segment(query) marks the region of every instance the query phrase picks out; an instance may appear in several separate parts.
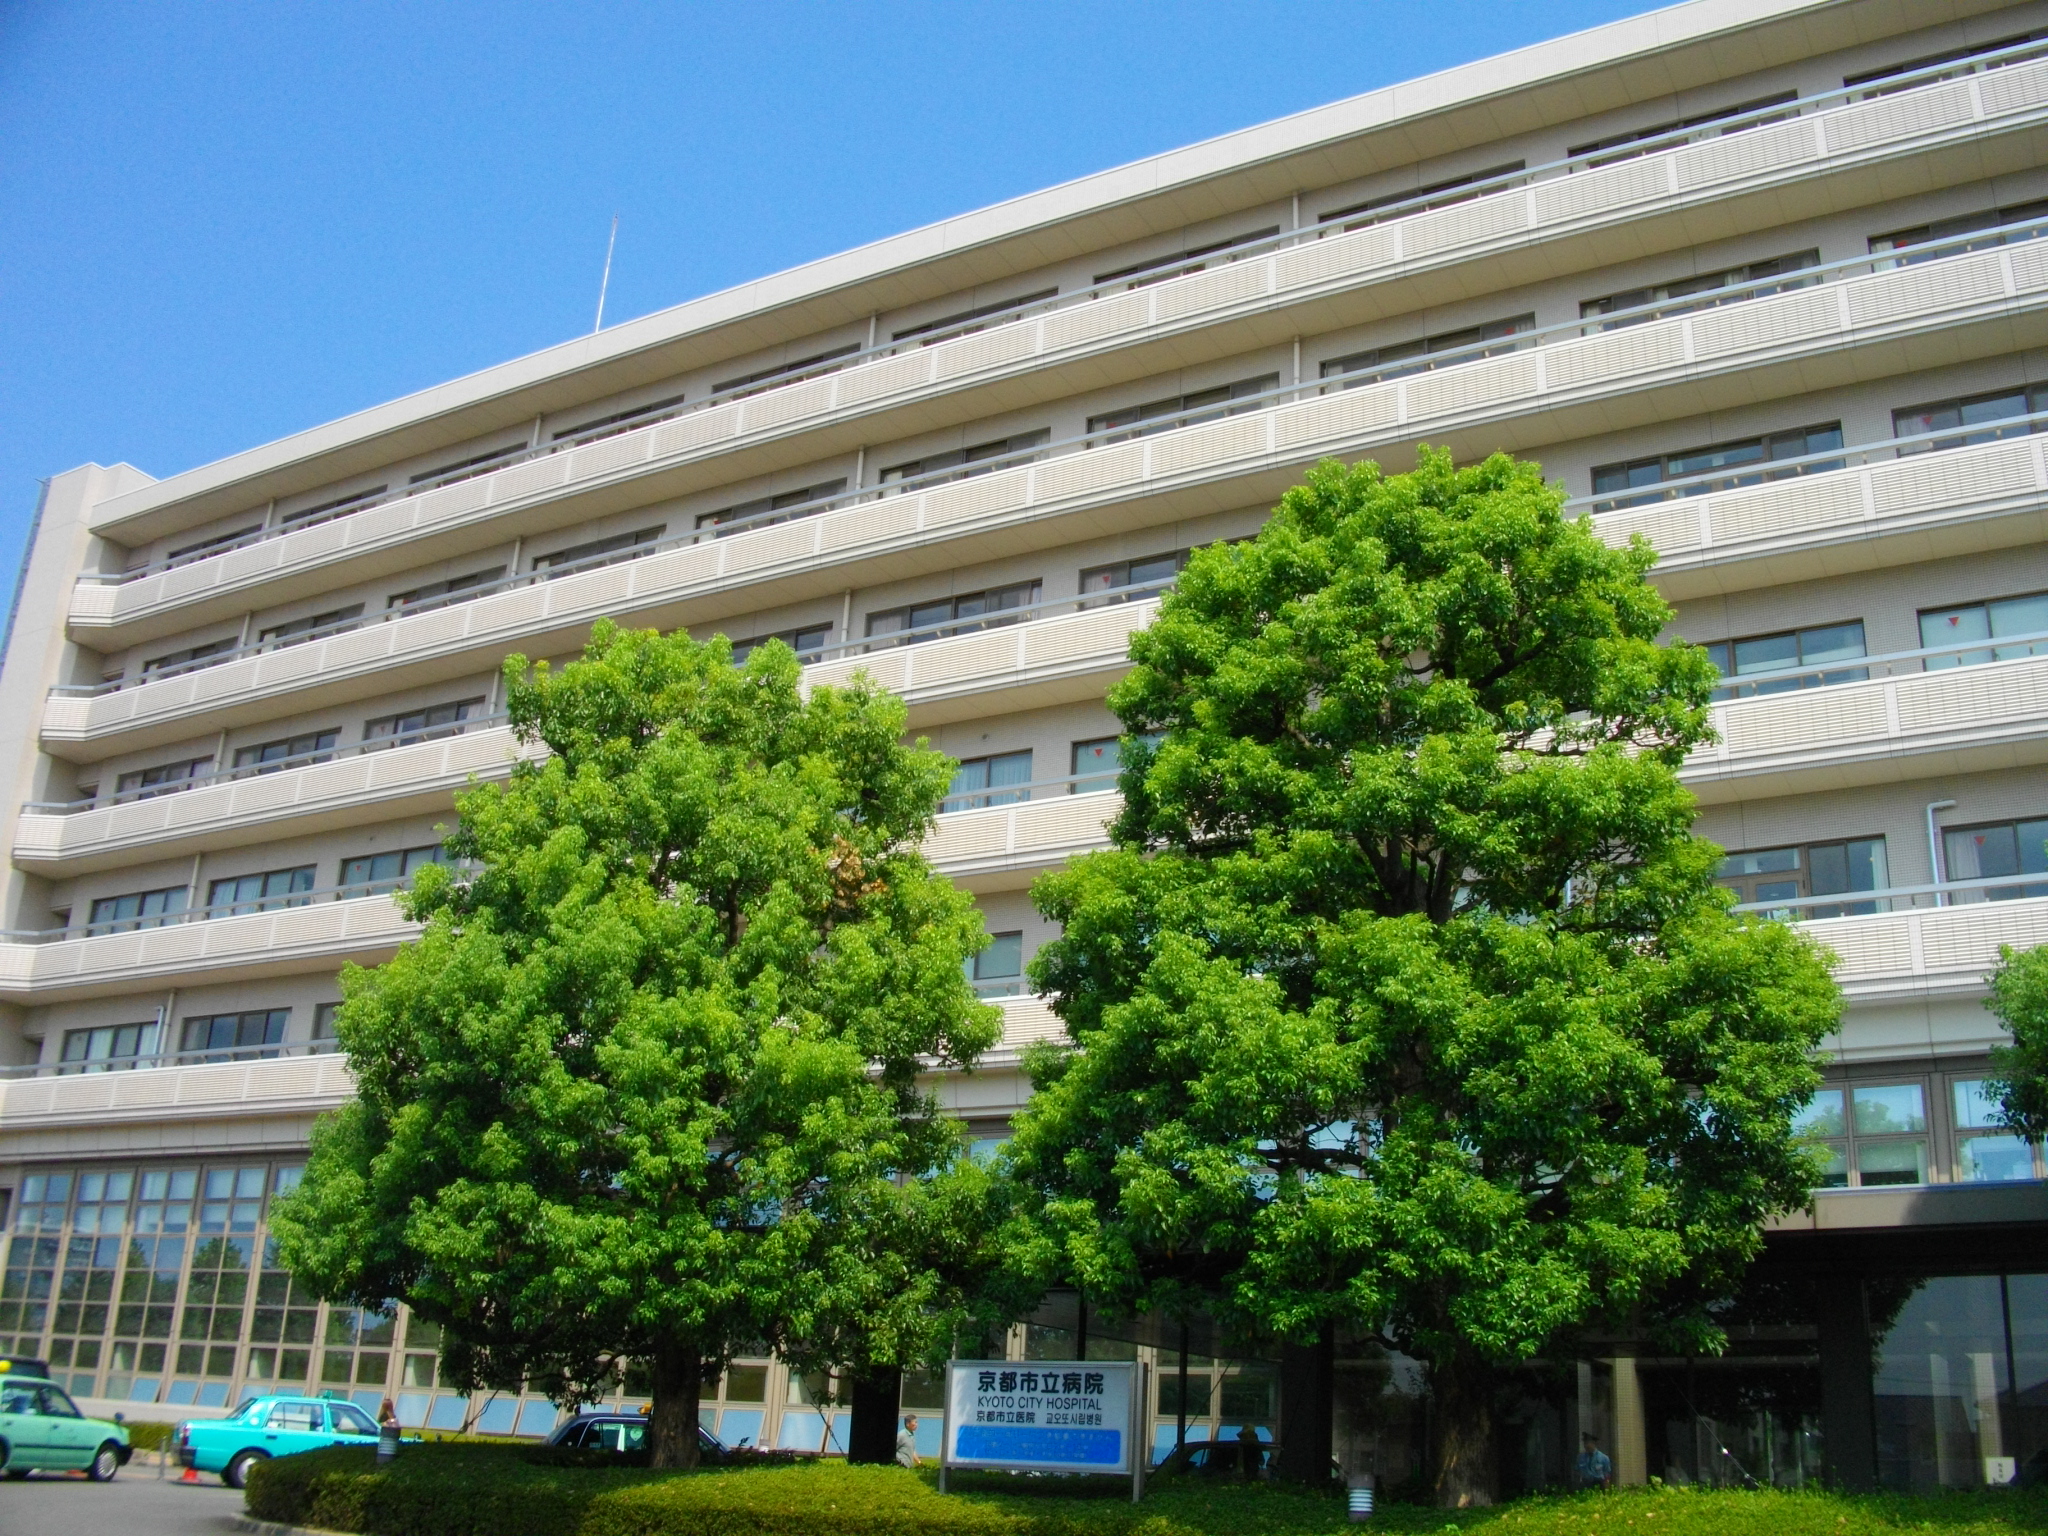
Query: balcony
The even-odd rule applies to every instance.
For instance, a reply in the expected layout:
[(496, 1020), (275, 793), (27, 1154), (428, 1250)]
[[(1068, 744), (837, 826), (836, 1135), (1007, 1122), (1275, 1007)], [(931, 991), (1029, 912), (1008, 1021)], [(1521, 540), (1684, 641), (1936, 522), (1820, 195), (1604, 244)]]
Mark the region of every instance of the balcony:
[(98, 1127), (126, 1122), (280, 1115), (307, 1116), (336, 1107), (353, 1091), (352, 1079), (342, 1056), (283, 1047), (272, 1058), (192, 1065), (169, 1059), (122, 1071), (58, 1075), (51, 1065), (0, 1076), (0, 1137), (87, 1121)]
[[(1628, 224), (1640, 249), (1652, 220), (1669, 225), (1674, 249), (1698, 242), (1705, 207), (1856, 207), (1888, 194), (1907, 161), (1921, 160), (1913, 185), (1982, 177), (2033, 164), (2029, 136), (2048, 115), (2048, 62), (2028, 61), (2039, 45), (2023, 45), (1974, 60), (1975, 73), (1956, 80), (1953, 64), (1902, 78), (1908, 86), (1871, 101), (1859, 90), (1829, 92), (1634, 147), (1620, 163), (1612, 150), (1569, 159), (1374, 210), (1369, 219), (1322, 225), (1239, 247), (1225, 264), (1074, 292), (941, 333), (926, 333), (691, 403), (626, 432), (615, 427), (537, 450), (491, 472), (351, 506), (348, 514), (306, 526), (265, 529), (209, 555), (80, 583), (70, 618), (78, 639), (111, 650), (239, 612), (258, 600), (273, 604), (337, 585), (339, 566), (438, 539), (450, 554), (500, 536), (483, 530), (567, 497), (592, 497), (619, 509), (781, 466), (790, 456), (764, 457), (770, 448), (840, 422), (855, 424), (845, 446), (875, 438), (874, 417), (1035, 371), (1153, 345), (1174, 350), (1163, 366), (1185, 365), (1185, 335), (1213, 327), (1237, 349), (1437, 304), (1464, 291), (1449, 269), (1486, 261), (1498, 286), (1552, 276), (1575, 260), (1608, 260), (1614, 229)], [(1430, 292), (1390, 293), (1439, 272)], [(1813, 184), (1824, 176), (1844, 179), (1838, 197)], [(1363, 296), (1377, 284), (1391, 290), (1377, 305)]]
[(42, 744), (56, 756), (91, 756), (178, 739), (194, 730), (388, 692), (399, 668), (413, 681), (482, 668), (515, 647), (543, 654), (573, 648), (601, 616), (668, 625), (707, 621), (743, 608), (771, 580), (855, 585), (870, 561), (903, 575), (907, 556), (935, 569), (997, 550), (1027, 524), (1046, 542), (1102, 521), (1110, 505), (1151, 502), (1157, 518), (1239, 507), (1275, 495), (1309, 462), (1419, 438), (1455, 444), (1477, 427), (1497, 438), (1566, 431), (1575, 410), (1592, 411), (1611, 424), (1626, 412), (1652, 410), (1658, 389), (1683, 389), (1696, 402), (1712, 380), (1753, 390), (1775, 369), (1811, 387), (1867, 369), (1860, 348), (1883, 347), (1888, 366), (1968, 354), (1968, 339), (2004, 352), (2025, 336), (2048, 340), (2048, 239), (1979, 250), (1981, 230), (1899, 268), (1880, 256), (1804, 270), (1801, 290), (1764, 296), (1722, 289), (1722, 307), (1696, 312), (1693, 300), (1548, 328), (1412, 362), (1238, 400), (1225, 420), (1213, 408), (1163, 420), (1156, 435), (1107, 447), (1095, 436), (1049, 445), (978, 470), (877, 487), (685, 536), (594, 567), (532, 573), (315, 638), (298, 637), (225, 652), (174, 676), (52, 692), (42, 724)]

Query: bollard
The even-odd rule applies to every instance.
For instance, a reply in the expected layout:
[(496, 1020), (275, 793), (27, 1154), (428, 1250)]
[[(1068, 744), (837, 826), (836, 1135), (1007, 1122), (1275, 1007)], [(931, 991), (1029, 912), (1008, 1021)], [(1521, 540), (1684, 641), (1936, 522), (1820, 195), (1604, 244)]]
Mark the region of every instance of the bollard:
[(1360, 1523), (1370, 1520), (1374, 1512), (1375, 1480), (1373, 1473), (1353, 1474), (1347, 1484), (1349, 1520), (1353, 1523)]

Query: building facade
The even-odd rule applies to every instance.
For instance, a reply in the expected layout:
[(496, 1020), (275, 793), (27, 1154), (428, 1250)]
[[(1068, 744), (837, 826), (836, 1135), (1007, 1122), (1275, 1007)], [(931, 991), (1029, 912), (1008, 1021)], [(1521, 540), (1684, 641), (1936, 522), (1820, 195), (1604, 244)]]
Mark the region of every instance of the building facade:
[[(866, 671), (908, 699), (914, 729), (963, 763), (929, 851), (979, 901), (995, 939), (975, 978), (1007, 1016), (1002, 1047), (944, 1090), (978, 1142), (996, 1143), (1025, 1095), (1018, 1052), (1058, 1028), (1021, 973), (1049, 932), (1027, 898), (1035, 874), (1103, 841), (1118, 757), (1105, 691), (1190, 549), (1254, 532), (1280, 492), (1323, 456), (1409, 467), (1419, 443), (1535, 457), (1606, 538), (1648, 537), (1682, 637), (1711, 646), (1725, 676), (1717, 743), (1684, 770), (1743, 903), (1812, 927), (1834, 950), (1849, 1009), (1807, 1124), (1833, 1161), (1810, 1211), (1779, 1223), (1723, 1360), (1663, 1359), (1635, 1340), (1537, 1371), (1501, 1439), (1504, 1487), (1558, 1480), (1582, 1426), (1608, 1442), (1623, 1481), (1848, 1481), (1914, 1487), (2006, 1481), (2048, 1447), (2048, 1196), (2041, 1151), (1996, 1130), (1981, 1086), (1999, 1027), (1981, 1005), (1998, 949), (2048, 935), (2048, 455), (2048, 9), (1968, 0), (1702, 0), (1329, 106), (974, 213), (662, 312), (166, 479), (89, 464), (48, 482), (12, 614), (0, 691), (7, 815), (0, 823), (0, 1187), (7, 1205), (0, 1347), (48, 1357), (78, 1395), (148, 1419), (281, 1383), (397, 1399), (409, 1423), (538, 1434), (556, 1411), (536, 1396), (470, 1401), (436, 1387), (433, 1334), (402, 1315), (324, 1307), (273, 1266), (266, 1203), (298, 1178), (311, 1121), (350, 1090), (331, 1040), (338, 966), (386, 958), (408, 933), (389, 894), (437, 852), (454, 790), (515, 760), (496, 671), (504, 654), (573, 655), (596, 618), (791, 644), (821, 681)], [(1339, 1458), (1395, 1482), (1415, 1468), (1424, 1420), (1414, 1364), (1357, 1345), (1340, 1362)], [(1087, 1349), (1158, 1358), (1157, 1435), (1275, 1428), (1270, 1369), (1196, 1355), (1184, 1404), (1171, 1347), (1093, 1331)], [(761, 1359), (729, 1370), (706, 1414), (727, 1439), (829, 1450), (845, 1436), (825, 1388)], [(1014, 1329), (1017, 1358), (1071, 1351), (1074, 1326)]]

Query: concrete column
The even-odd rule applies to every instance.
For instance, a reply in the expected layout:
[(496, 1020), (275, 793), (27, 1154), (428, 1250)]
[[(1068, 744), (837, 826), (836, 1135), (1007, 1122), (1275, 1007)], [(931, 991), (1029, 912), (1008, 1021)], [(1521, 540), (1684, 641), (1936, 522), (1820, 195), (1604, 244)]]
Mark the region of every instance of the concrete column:
[(1635, 1356), (1620, 1356), (1613, 1359), (1614, 1470), (1616, 1484), (1620, 1486), (1644, 1486), (1648, 1480), (1646, 1424)]

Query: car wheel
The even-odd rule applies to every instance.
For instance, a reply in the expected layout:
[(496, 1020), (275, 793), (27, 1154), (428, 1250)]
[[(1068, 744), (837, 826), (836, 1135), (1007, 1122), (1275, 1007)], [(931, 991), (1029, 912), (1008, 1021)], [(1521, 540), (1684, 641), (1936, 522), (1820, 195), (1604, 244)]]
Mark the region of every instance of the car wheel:
[(255, 1463), (268, 1458), (261, 1452), (250, 1450), (237, 1453), (228, 1463), (222, 1474), (223, 1482), (231, 1488), (241, 1489), (246, 1486), (249, 1470)]
[(89, 1478), (96, 1482), (107, 1482), (113, 1480), (121, 1464), (118, 1448), (114, 1442), (108, 1440), (98, 1448), (88, 1469)]

